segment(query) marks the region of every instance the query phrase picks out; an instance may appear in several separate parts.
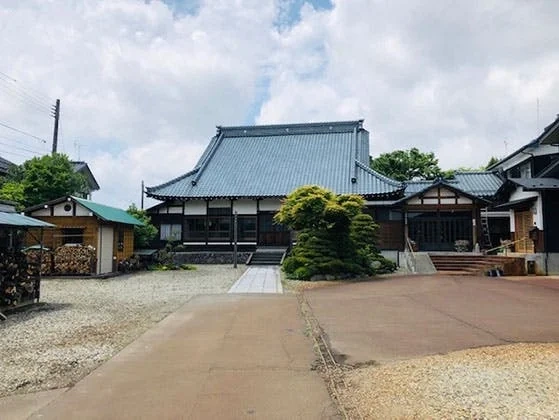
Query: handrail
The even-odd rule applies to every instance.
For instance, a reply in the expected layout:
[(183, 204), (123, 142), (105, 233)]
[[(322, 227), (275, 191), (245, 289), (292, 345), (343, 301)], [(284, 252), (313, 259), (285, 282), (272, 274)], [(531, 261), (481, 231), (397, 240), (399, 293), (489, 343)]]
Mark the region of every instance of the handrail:
[(406, 237), (406, 244), (404, 252), (406, 259), (407, 268), (413, 273), (417, 272), (416, 271), (416, 258), (414, 250), (410, 240), (409, 237)]
[(494, 251), (501, 249), (505, 249), (505, 250), (512, 245), (524, 241), (529, 240), (529, 238), (528, 237), (524, 237), (522, 238), (512, 242), (506, 243), (508, 244), (503, 244), (497, 247), (484, 251), (486, 255), (487, 254), (491, 252)]

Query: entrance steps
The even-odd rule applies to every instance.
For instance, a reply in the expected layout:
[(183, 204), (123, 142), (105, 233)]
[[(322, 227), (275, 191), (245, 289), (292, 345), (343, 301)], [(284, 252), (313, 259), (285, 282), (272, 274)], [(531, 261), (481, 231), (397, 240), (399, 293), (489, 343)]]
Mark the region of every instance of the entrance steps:
[(287, 247), (258, 247), (254, 253), (252, 254), (247, 262), (247, 265), (280, 265), (283, 261), (284, 256), (287, 251)]
[(488, 275), (492, 276), (509, 275), (525, 275), (525, 265), (524, 258), (519, 257), (496, 256), (471, 253), (428, 253), (438, 273), (449, 275)]

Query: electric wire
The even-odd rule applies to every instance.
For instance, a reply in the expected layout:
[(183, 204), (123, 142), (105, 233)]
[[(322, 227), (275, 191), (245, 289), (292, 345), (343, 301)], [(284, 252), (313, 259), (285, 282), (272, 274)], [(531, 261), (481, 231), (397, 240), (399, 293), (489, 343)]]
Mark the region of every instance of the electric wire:
[[(39, 111), (48, 113), (52, 112), (50, 106), (45, 103), (37, 101), (37, 100), (23, 92), (19, 91), (12, 86), (0, 84), (0, 88), (5, 92), (18, 99), (24, 104), (32, 107)], [(0, 82), (5, 82), (5, 80), (0, 77)]]
[(10, 82), (17, 84), (20, 90), (25, 91), (28, 96), (34, 97), (37, 101), (42, 102), (51, 103), (53, 100), (46, 95), (28, 86), (27, 87), (23, 86), (21, 82), (5, 73), (0, 70), (0, 79), (6, 79)]
[(40, 141), (43, 143), (47, 143), (48, 142), (44, 139), (39, 137), (32, 134), (19, 129), (11, 126), (7, 124), (0, 121), (0, 126), (2, 126), (11, 130), (30, 137)]
[[(12, 145), (11, 144), (0, 141), (0, 145), (10, 146), (11, 147), (18, 150), (29, 152), (36, 154), (42, 154), (43, 152), (41, 151), (30, 149), (18, 146)], [(3, 153), (6, 151), (2, 151)]]
[(26, 158), (28, 158), (29, 156), (33, 156), (37, 155), (32, 153), (26, 152), (20, 152), (2, 151), (2, 154), (6, 154), (18, 156)]

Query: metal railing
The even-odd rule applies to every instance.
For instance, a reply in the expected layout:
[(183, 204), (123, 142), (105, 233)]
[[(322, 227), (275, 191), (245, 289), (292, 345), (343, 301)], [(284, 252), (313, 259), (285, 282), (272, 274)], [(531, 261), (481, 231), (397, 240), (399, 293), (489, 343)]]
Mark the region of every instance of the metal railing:
[(404, 257), (406, 264), (406, 268), (412, 273), (416, 273), (417, 268), (416, 267), (416, 258), (411, 241), (407, 236), (406, 239), (406, 245), (404, 251)]
[(523, 242), (529, 240), (529, 238), (528, 237), (524, 237), (515, 241), (509, 242), (506, 243), (488, 250), (484, 251), (485, 254), (489, 254), (491, 252), (500, 250), (504, 250), (506, 256), (509, 248), (517, 243)]

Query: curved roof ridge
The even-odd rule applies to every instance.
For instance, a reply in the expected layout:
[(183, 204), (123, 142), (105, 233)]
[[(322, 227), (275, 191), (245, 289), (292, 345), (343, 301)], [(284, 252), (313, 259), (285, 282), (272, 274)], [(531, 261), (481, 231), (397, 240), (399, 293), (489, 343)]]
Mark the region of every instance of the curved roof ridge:
[(150, 193), (155, 190), (167, 187), (168, 186), (180, 181), (193, 175), (199, 170), (199, 167), (196, 167), (196, 168), (171, 180), (161, 184), (154, 186), (150, 187), (146, 187), (146, 192)]
[(360, 161), (356, 159), (355, 160), (356, 165), (360, 167), (362, 169), (368, 172), (372, 175), (377, 177), (383, 181), (400, 188), (404, 188), (404, 184), (401, 182), (388, 177), (374, 170)]

